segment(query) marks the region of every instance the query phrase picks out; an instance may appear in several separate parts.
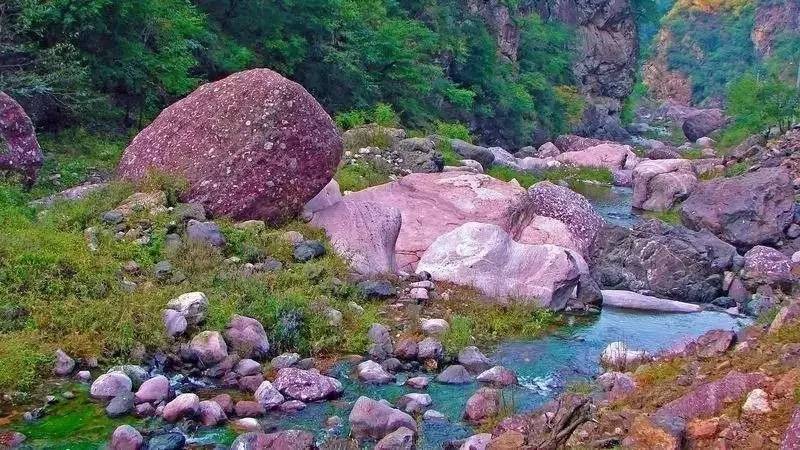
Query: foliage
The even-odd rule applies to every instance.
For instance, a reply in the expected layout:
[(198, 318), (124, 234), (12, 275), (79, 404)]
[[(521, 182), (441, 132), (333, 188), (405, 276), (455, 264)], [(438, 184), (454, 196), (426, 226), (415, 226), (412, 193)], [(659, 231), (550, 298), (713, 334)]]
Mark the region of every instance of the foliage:
[(493, 177), (507, 182), (516, 179), (522, 187), (527, 188), (540, 181), (548, 181), (556, 183), (563, 181), (570, 182), (593, 182), (605, 184), (612, 184), (613, 180), (613, 175), (607, 168), (577, 167), (564, 167), (548, 169), (540, 173), (536, 173), (528, 171), (517, 170), (506, 166), (494, 165), (487, 173)]
[(681, 374), (685, 366), (684, 360), (676, 359), (669, 359), (661, 362), (655, 362), (640, 366), (635, 373), (635, 377), (638, 383), (648, 386), (656, 385), (674, 380)]
[(436, 123), (435, 133), (438, 135), (448, 139), (458, 139), (469, 143), (473, 143), (473, 138), (468, 128), (461, 123), (456, 122), (454, 123), (449, 123), (438, 121)]
[(764, 76), (748, 73), (738, 79), (731, 85), (728, 95), (728, 104), (727, 113), (734, 117), (736, 128), (751, 133), (763, 132), (768, 135), (771, 128), (776, 127), (782, 132), (788, 130), (794, 118), (800, 115), (800, 92), (791, 84), (783, 80), (776, 73), (769, 73)]
[(675, 38), (667, 50), (667, 61), (669, 69), (678, 70), (688, 75), (692, 82), (694, 102), (698, 104), (707, 99), (725, 97), (727, 82), (740, 76), (754, 66), (756, 53), (750, 36), (754, 21), (754, 8), (752, 2), (745, 2), (741, 5), (730, 2), (717, 2), (721, 4), (703, 6), (697, 1), (691, 9), (679, 3), (663, 24)]
[(456, 0), (320, 0), (302, 1), (232, 0), (87, 0), (76, 3), (71, 0), (9, 0), (0, 10), (0, 87), (22, 101), (40, 125), (56, 129), (69, 125), (115, 128), (142, 127), (165, 105), (188, 93), (201, 82), (219, 79), (233, 72), (254, 67), (269, 67), (302, 84), (333, 114), (342, 130), (373, 121), (383, 125), (430, 129), (435, 120), (466, 122), (489, 140), (524, 145), (537, 125), (559, 132), (567, 128), (581, 106), (571, 78), (571, 32), (557, 24), (545, 22), (534, 14), (521, 14), (522, 5), (511, 10), (523, 40), (516, 62), (500, 54), (497, 41), (482, 20)]

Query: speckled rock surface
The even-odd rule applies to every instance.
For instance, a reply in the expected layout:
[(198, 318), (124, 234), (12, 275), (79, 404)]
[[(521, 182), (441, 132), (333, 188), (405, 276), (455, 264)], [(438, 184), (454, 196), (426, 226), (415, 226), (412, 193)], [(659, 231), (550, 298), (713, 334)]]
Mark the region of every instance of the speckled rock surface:
[(222, 80), (202, 86), (187, 97), (164, 110), (155, 121), (138, 135), (126, 150), (118, 168), (118, 174), (122, 179), (138, 180), (154, 169), (187, 178), (190, 185), (184, 200), (201, 203), (215, 216), (229, 216), (237, 220), (256, 219), (279, 221), (293, 216), (330, 181), (342, 154), (342, 140), (330, 117), (309, 93), (301, 86), (268, 69), (255, 69), (232, 75)]
[(22, 174), (26, 183), (30, 185), (36, 181), (38, 172), (43, 162), (43, 156), (37, 140), (32, 122), (22, 107), (15, 100), (5, 93), (0, 91), (0, 145), (0, 170), (16, 171)]

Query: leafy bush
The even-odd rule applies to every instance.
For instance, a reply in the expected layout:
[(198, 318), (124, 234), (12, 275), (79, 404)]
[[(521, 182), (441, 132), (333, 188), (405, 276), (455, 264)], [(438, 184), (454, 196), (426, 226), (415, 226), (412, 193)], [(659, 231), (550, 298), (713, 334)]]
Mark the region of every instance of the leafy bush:
[(335, 121), (338, 127), (342, 130), (346, 131), (357, 127), (366, 124), (366, 116), (363, 111), (357, 110), (350, 111), (337, 113), (335, 117)]
[(373, 110), (371, 117), (373, 122), (381, 126), (388, 127), (396, 127), (400, 125), (400, 118), (394, 110), (391, 105), (384, 103), (378, 103)]
[(448, 139), (458, 139), (469, 143), (473, 143), (473, 138), (468, 128), (461, 123), (456, 122), (452, 123), (437, 121), (435, 131), (436, 134)]

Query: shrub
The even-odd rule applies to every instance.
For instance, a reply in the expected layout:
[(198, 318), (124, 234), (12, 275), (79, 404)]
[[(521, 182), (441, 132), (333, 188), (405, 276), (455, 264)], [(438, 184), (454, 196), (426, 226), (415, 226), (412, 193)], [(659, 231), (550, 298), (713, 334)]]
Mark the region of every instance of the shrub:
[(514, 179), (518, 181), (522, 187), (527, 188), (541, 180), (537, 176), (530, 172), (517, 170), (506, 166), (498, 165), (494, 165), (488, 170), (487, 174), (495, 178), (508, 182)]
[(385, 127), (396, 127), (400, 125), (400, 118), (394, 110), (391, 105), (384, 103), (378, 103), (372, 111), (372, 122)]
[(468, 346), (472, 345), (472, 339), (473, 321), (468, 317), (460, 315), (454, 315), (449, 320), (450, 327), (443, 337), (442, 342), (444, 347), (449, 354), (453, 355), (457, 355), (459, 351)]
[(436, 134), (449, 139), (458, 139), (470, 143), (474, 142), (472, 136), (468, 128), (464, 125), (458, 122), (452, 123), (437, 121), (436, 124)]
[(334, 119), (337, 125), (341, 130), (346, 131), (365, 124), (366, 122), (366, 116), (364, 112), (360, 110), (354, 110), (350, 111), (337, 113)]

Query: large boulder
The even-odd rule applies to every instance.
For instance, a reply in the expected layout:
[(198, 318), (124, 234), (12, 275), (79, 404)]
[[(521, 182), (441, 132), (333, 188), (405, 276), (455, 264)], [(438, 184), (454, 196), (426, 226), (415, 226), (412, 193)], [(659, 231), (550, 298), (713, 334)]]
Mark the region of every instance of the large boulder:
[(689, 313), (700, 312), (702, 309), (699, 305), (654, 297), (640, 294), (634, 292), (618, 290), (602, 290), (603, 301), (603, 305), (627, 309), (680, 313)]
[(583, 150), (577, 151), (570, 151), (557, 155), (555, 160), (567, 165), (579, 167), (585, 167), (606, 168), (610, 170), (623, 169), (628, 155), (632, 153), (631, 147), (627, 145), (608, 143), (603, 143)]
[(194, 336), (189, 345), (191, 351), (205, 367), (210, 367), (224, 360), (228, 355), (227, 345), (221, 334), (215, 331), (203, 331)]
[(464, 418), (471, 423), (481, 423), (487, 420), (494, 418), (500, 413), (501, 401), (501, 391), (493, 388), (482, 387), (468, 399), (465, 409)]
[(681, 226), (672, 226), (657, 220), (649, 220), (636, 224), (631, 231), (621, 227), (608, 225), (598, 234), (595, 251), (592, 258), (592, 274), (601, 286), (610, 289), (637, 291), (649, 291), (658, 296), (694, 302), (709, 302), (722, 295), (723, 273), (733, 267), (736, 249), (707, 232), (693, 231)]
[(426, 271), (436, 280), (472, 286), (487, 295), (496, 298), (517, 298), (536, 302), (540, 306), (558, 310), (563, 309), (573, 290), (577, 285), (585, 262), (579, 254), (555, 245), (531, 245), (515, 242), (507, 232), (497, 225), (469, 222), (437, 238), (423, 255), (417, 267), (418, 271)]
[(401, 229), (401, 214), (398, 209), (375, 202), (355, 200), (348, 198), (313, 214), (311, 224), (324, 229), (338, 253), (347, 259), (352, 269), (362, 275), (370, 275), (392, 273), (398, 271), (395, 256), (395, 245)]
[[(606, 143), (610, 143), (611, 142), (597, 139), (584, 137), (575, 135), (559, 135), (553, 142), (554, 146), (559, 150), (559, 153), (582, 151), (595, 146)], [(540, 157), (544, 157), (544, 155), (539, 155)]]
[(696, 230), (707, 229), (722, 239), (739, 247), (748, 248), (760, 244), (771, 245), (781, 240), (787, 227), (791, 224), (794, 214), (795, 203), (791, 177), (785, 168), (763, 168), (756, 171), (730, 178), (720, 178), (699, 183), (682, 205), (681, 218), (685, 225)]
[(789, 257), (779, 251), (769, 247), (761, 246), (755, 246), (744, 255), (744, 265), (742, 274), (745, 284), (754, 289), (763, 284), (778, 287), (784, 287), (789, 291), (796, 278), (792, 272), (792, 263)]
[(400, 231), (395, 246), (396, 261), (400, 270), (412, 271), (422, 255), (436, 238), (467, 222), (491, 223), (503, 226), (507, 225), (509, 209), (525, 196), (525, 190), (517, 185), (498, 180), (487, 175), (463, 172), (447, 172), (434, 174), (411, 174), (396, 181), (350, 194), (345, 198), (350, 201), (371, 202), (398, 209), (402, 218)]
[(27, 185), (32, 185), (36, 180), (38, 172), (43, 163), (43, 155), (35, 134), (33, 123), (24, 110), (15, 100), (0, 90), (0, 171), (9, 171), (21, 173), (23, 180)]
[(696, 111), (685, 119), (682, 126), (683, 133), (689, 141), (694, 142), (703, 137), (707, 136), (718, 129), (722, 128), (725, 124), (727, 120), (722, 110), (718, 109), (704, 109)]
[(349, 420), (351, 425), (354, 436), (358, 439), (370, 438), (378, 440), (402, 427), (404, 427), (416, 433), (417, 429), (416, 421), (408, 414), (392, 407), (387, 404), (363, 396), (358, 398), (349, 416)]
[(685, 198), (691, 193), (697, 183), (697, 178), (689, 160), (681, 159), (665, 159), (661, 160), (642, 161), (633, 170), (633, 194), (632, 207), (652, 211), (665, 211), (671, 209), (675, 202)]
[(342, 154), (342, 141), (332, 120), (317, 101), (301, 86), (268, 69), (255, 69), (238, 73), (216, 82), (204, 85), (185, 98), (165, 109), (151, 125), (138, 134), (124, 153), (118, 168), (118, 176), (128, 180), (140, 180), (153, 169), (185, 178), (189, 183), (185, 201), (202, 203), (214, 216), (229, 216), (235, 219), (261, 219), (277, 221), (295, 216), (332, 178)]
[[(592, 247), (597, 234), (604, 224), (604, 220), (594, 209), (587, 199), (580, 194), (565, 187), (559, 186), (546, 181), (542, 181), (532, 186), (528, 191), (525, 201), (516, 210), (519, 214), (511, 216), (512, 224), (509, 228), (514, 232), (517, 231), (521, 233), (525, 231), (525, 222), (537, 217), (543, 217), (557, 220), (565, 225), (574, 243), (577, 248), (566, 246), (576, 250), (583, 255), (588, 254)], [(532, 239), (526, 239), (522, 237), (519, 241), (531, 243), (536, 242)], [(559, 243), (543, 241), (541, 243)], [(528, 227), (534, 229), (538, 227)]]

